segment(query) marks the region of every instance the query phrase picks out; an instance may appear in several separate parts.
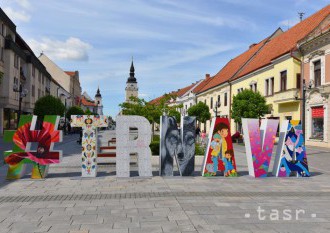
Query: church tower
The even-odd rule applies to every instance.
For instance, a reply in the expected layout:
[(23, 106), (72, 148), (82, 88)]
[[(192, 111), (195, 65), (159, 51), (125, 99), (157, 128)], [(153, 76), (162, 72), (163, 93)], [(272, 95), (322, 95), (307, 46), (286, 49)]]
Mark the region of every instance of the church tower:
[(137, 81), (135, 77), (135, 71), (133, 61), (133, 59), (131, 64), (130, 71), (130, 77), (127, 79), (125, 91), (126, 91), (126, 102), (129, 102), (131, 96), (136, 97), (138, 97), (138, 90)]
[(103, 108), (102, 101), (102, 97), (100, 93), (99, 87), (98, 86), (97, 92), (95, 96), (95, 101), (96, 113), (99, 115), (103, 115)]

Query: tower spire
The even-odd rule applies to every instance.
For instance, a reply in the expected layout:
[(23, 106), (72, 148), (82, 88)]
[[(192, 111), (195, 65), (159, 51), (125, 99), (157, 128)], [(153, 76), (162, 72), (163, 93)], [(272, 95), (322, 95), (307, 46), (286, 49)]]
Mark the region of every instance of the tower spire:
[(135, 83), (137, 82), (135, 76), (135, 70), (133, 60), (133, 56), (132, 58), (130, 70), (130, 76), (127, 81), (127, 83)]

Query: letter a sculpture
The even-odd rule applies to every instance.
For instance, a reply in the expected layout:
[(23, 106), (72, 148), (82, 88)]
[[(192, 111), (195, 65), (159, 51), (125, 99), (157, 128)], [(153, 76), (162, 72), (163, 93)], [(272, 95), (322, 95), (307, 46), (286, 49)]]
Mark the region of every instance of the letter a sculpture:
[[(59, 116), (45, 116), (44, 119), (41, 130), (35, 130), (36, 120), (37, 122), (37, 116), (27, 115), (22, 115), (19, 122), (18, 129), (16, 130), (7, 130), (4, 134), (4, 142), (14, 142), (12, 150), (4, 152), (4, 162), (8, 164), (9, 166), (7, 174), (7, 179), (20, 179), (24, 174), (27, 162), (33, 165), (31, 177), (33, 179), (41, 179), (47, 176), (49, 164), (60, 162), (62, 155), (62, 151), (54, 151), (53, 148), (54, 143), (62, 141), (62, 131), (58, 131)], [(35, 151), (31, 150), (31, 143), (39, 143)]]
[(80, 127), (83, 129), (82, 142), (82, 177), (96, 177), (97, 173), (97, 134), (96, 127), (108, 127), (108, 120), (106, 116), (82, 115), (72, 115), (71, 118), (71, 127)]
[(286, 120), (282, 122), (280, 130), (280, 136), (275, 159), (273, 171), (273, 175), (280, 177), (287, 177), (291, 175), (294, 171), (298, 177), (309, 177), (310, 173), (308, 169), (308, 165), (306, 152), (306, 148), (304, 142), (304, 137), (302, 129), (302, 123), (298, 120)]

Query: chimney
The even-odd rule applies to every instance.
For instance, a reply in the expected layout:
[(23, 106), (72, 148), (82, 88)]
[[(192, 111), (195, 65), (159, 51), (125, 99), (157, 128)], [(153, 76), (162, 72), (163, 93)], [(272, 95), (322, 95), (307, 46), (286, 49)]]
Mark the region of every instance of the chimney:
[(205, 78), (206, 80), (210, 78), (210, 74), (205, 74)]
[(258, 44), (254, 43), (250, 45), (249, 48), (250, 49), (256, 45)]

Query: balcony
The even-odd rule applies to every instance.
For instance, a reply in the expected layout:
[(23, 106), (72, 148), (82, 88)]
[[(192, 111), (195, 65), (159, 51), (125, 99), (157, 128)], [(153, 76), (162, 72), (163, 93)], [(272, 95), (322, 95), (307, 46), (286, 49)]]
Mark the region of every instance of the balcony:
[(296, 97), (297, 93), (299, 93), (299, 89), (295, 88), (291, 89), (289, 89), (285, 91), (275, 92), (274, 95), (274, 102), (277, 103), (282, 103), (295, 102), (297, 101), (295, 97)]

